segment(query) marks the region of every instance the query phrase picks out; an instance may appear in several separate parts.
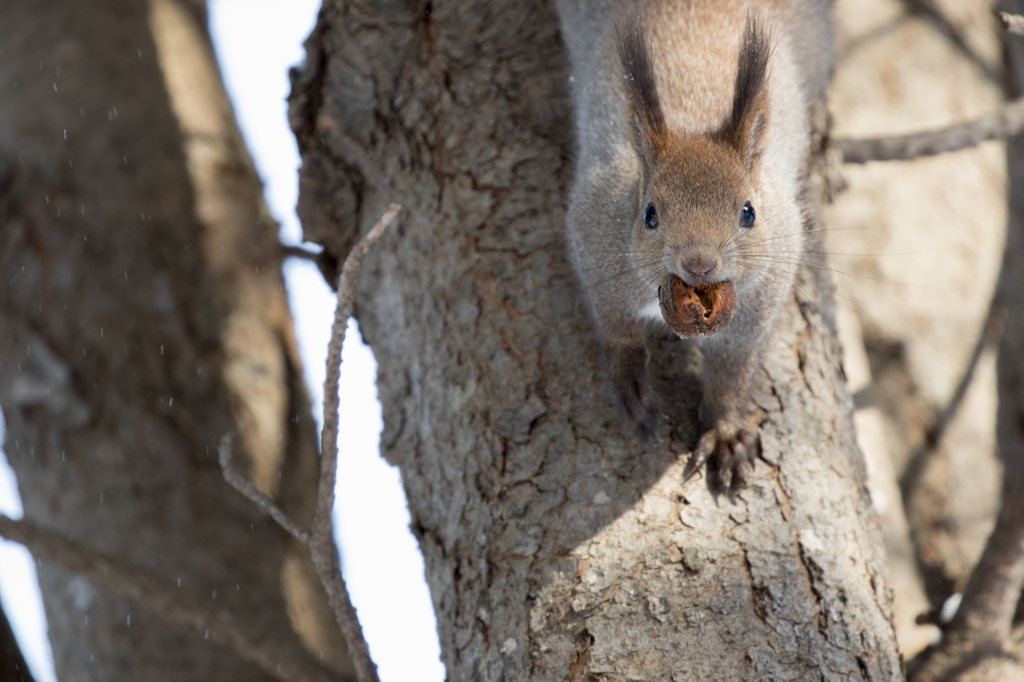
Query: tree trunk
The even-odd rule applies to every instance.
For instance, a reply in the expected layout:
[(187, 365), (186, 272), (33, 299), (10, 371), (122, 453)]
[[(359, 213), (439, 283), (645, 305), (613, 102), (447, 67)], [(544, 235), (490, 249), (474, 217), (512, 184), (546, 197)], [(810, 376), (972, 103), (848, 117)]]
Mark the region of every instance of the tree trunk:
[[(6, 2), (0, 24), (0, 260), (5, 275), (0, 297), (0, 398), (7, 420), (6, 454), (16, 472), (27, 520), (149, 577), (238, 624), (307, 669), (351, 679), (351, 667), (306, 550), (224, 483), (217, 461), (217, 443), (231, 430), (250, 459), (250, 476), (301, 524), (312, 518), (318, 467), (316, 440), (282, 286), (276, 228), (261, 201), (261, 187), (237, 130), (214, 60), (200, 2), (115, 0), (38, 2)], [(218, 645), (217, 631), (178, 630), (157, 610), (46, 562), (38, 569), (59, 679), (262, 680), (272, 676)]]
[(698, 434), (700, 356), (691, 345), (661, 336), (653, 340), (652, 372), (667, 413), (656, 441), (646, 445), (624, 434), (602, 384), (596, 344), (565, 254), (562, 231), (572, 156), (567, 64), (553, 7), (537, 0), (404, 3), (367, 0), (327, 4), (308, 43), (307, 67), (296, 76), (290, 115), (303, 152), (300, 210), (306, 232), (340, 259), (391, 200), (404, 203), (399, 226), (386, 235), (367, 261), (357, 311), (361, 329), (377, 355), (385, 424), (381, 451), (400, 467), (438, 618), (443, 657), (451, 680), (576, 680), (903, 679), (891, 621), (887, 568), (850, 419), (851, 403), (840, 368), (829, 282), (819, 269), (803, 273), (765, 361), (756, 400), (766, 417), (761, 433), (763, 453), (749, 487), (734, 499), (712, 496), (704, 479), (683, 480), (683, 468)]

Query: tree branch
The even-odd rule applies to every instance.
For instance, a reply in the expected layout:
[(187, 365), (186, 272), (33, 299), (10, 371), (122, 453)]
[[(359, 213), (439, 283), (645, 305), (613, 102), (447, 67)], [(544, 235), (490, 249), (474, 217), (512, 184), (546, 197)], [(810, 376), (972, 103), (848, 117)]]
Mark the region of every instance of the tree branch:
[[(872, 161), (910, 160), (923, 156), (937, 155), (969, 148), (989, 140), (1011, 137), (1024, 130), (1024, 97), (1007, 104), (999, 111), (966, 123), (936, 130), (900, 136), (873, 138), (840, 138), (833, 141), (834, 146), (842, 153), (844, 163), (862, 164)], [(1024, 35), (1024, 16), (1000, 12), (1000, 16), (1004, 29), (1011, 33)], [(920, 11), (926, 11), (933, 19), (938, 15), (924, 3), (914, 0), (908, 0), (908, 4)]]
[(982, 73), (987, 80), (1002, 87), (1004, 78), (976, 52), (971, 48), (962, 31), (952, 22), (929, 0), (903, 0), (903, 2), (912, 12), (924, 17), (944, 36)]
[(394, 219), (401, 207), (397, 204), (391, 204), (368, 234), (359, 241), (346, 258), (338, 283), (337, 305), (327, 357), (327, 372), (324, 387), (324, 413), (321, 452), (321, 473), (315, 513), (309, 543), (313, 560), (349, 648), (349, 653), (361, 682), (374, 682), (378, 680), (376, 668), (371, 658), (340, 569), (338, 553), (333, 539), (331, 514), (333, 509), (338, 450), (337, 443), (339, 428), (339, 392), (341, 353), (348, 319), (351, 315), (363, 260), (370, 249)]
[(273, 500), (258, 489), (256, 485), (237, 472), (232, 465), (232, 434), (228, 433), (223, 436), (219, 449), (219, 460), (225, 480), (236, 490), (258, 505), (261, 509), (267, 513), (282, 527), (302, 543), (307, 543), (309, 539), (309, 533), (301, 529)]
[(94, 583), (131, 598), (154, 609), (163, 619), (179, 627), (213, 638), (216, 643), (230, 650), (241, 658), (257, 665), (269, 675), (284, 682), (331, 682), (337, 680), (337, 676), (313, 662), (293, 658), (293, 647), (277, 643), (271, 638), (263, 638), (239, 624), (230, 612), (205, 606), (156, 580), (146, 573), (103, 556), (29, 522), (13, 520), (0, 516), (0, 536), (26, 546), (35, 557), (51, 562)]
[(338, 273), (338, 262), (326, 249), (319, 253), (313, 253), (301, 248), (292, 246), (282, 246), (283, 257), (295, 257), (310, 261), (316, 265), (327, 283), (333, 288), (336, 284)]
[(970, 122), (937, 130), (901, 136), (856, 139), (852, 138), (839, 138), (832, 142), (841, 151), (844, 163), (862, 164), (871, 161), (911, 160), (923, 156), (937, 155), (973, 147), (985, 141), (1010, 137), (1024, 131), (1024, 97), (1008, 103), (998, 112), (987, 115)]
[(948, 634), (969, 633), (977, 640), (1004, 643), (1010, 635), (1014, 614), (1024, 586), (1024, 487), (1018, 485), (1016, 490), (1008, 491), (999, 517), (981, 558), (964, 590), (962, 603), (948, 629)]
[(224, 434), (220, 448), (220, 462), (225, 480), (235, 489), (254, 502), (299, 541), (308, 544), (313, 561), (347, 645), (349, 656), (354, 664), (359, 682), (380, 682), (342, 575), (336, 546), (333, 539), (331, 514), (333, 509), (338, 450), (337, 441), (339, 430), (339, 390), (341, 355), (348, 320), (351, 315), (363, 259), (394, 219), (400, 209), (399, 204), (391, 204), (370, 231), (359, 241), (346, 258), (337, 286), (337, 305), (327, 357), (327, 375), (324, 387), (324, 421), (320, 480), (318, 485), (317, 504), (311, 532), (304, 531), (272, 500), (232, 467), (231, 434)]
[(934, 422), (926, 429), (925, 441), (910, 457), (904, 471), (898, 481), (903, 500), (909, 500), (935, 450), (939, 445), (952, 421), (956, 417), (973, 381), (982, 356), (986, 350), (996, 348), (1003, 334), (1006, 312), (998, 297), (993, 297), (982, 329), (979, 335), (970, 359), (951, 398), (936, 416)]
[[(938, 682), (957, 679), (967, 671), (994, 659), (1014, 659), (1008, 648), (1014, 614), (1024, 586), (1024, 486), (1018, 485), (1017, 490), (1008, 492), (996, 524), (980, 560), (971, 575), (957, 613), (944, 632), (941, 646), (931, 654), (912, 678), (914, 682)], [(1024, 667), (1017, 667), (1018, 674)]]

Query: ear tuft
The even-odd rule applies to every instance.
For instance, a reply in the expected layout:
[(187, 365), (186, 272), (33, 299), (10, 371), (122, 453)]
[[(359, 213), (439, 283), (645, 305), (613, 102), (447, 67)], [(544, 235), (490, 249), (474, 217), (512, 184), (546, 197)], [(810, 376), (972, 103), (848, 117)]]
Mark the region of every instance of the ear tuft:
[(768, 63), (771, 51), (770, 39), (762, 25), (752, 17), (748, 16), (739, 52), (738, 67), (731, 114), (718, 135), (721, 139), (735, 148), (746, 161), (749, 170), (753, 172), (757, 160), (760, 156), (762, 144), (768, 121), (767, 80)]
[(623, 71), (628, 105), (629, 132), (631, 141), (642, 161), (648, 166), (653, 162), (664, 145), (667, 130), (653, 71), (653, 57), (637, 14), (630, 13), (625, 23), (617, 27), (617, 43), (619, 56)]

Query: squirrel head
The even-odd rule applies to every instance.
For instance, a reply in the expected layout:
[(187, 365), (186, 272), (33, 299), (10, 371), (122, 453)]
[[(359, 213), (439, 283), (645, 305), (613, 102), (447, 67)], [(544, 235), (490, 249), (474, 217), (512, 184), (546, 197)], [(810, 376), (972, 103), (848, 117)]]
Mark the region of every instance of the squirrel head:
[(661, 282), (671, 273), (691, 286), (743, 279), (742, 264), (728, 257), (729, 248), (757, 230), (758, 183), (762, 154), (767, 140), (769, 108), (766, 78), (770, 49), (768, 37), (756, 19), (748, 18), (740, 48), (731, 112), (718, 130), (710, 134), (671, 131), (666, 124), (654, 76), (652, 50), (635, 15), (618, 32), (618, 52), (625, 76), (628, 136), (640, 162), (640, 177), (636, 216), (633, 223), (632, 250), (635, 264), (651, 282)]

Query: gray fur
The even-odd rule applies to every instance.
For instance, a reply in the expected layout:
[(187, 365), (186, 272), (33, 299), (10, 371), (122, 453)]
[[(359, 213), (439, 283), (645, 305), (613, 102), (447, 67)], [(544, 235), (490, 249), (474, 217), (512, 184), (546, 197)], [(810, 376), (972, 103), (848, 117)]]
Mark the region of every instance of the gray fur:
[[(645, 319), (659, 319), (656, 290), (672, 273), (690, 284), (732, 280), (740, 305), (731, 325), (705, 341), (705, 390), (701, 413), (707, 431), (696, 453), (698, 462), (710, 454), (725, 460), (741, 456), (750, 442), (750, 379), (794, 280), (803, 245), (802, 175), (810, 148), (810, 109), (824, 93), (832, 70), (831, 0), (779, 0), (757, 3), (734, 0), (557, 0), (563, 35), (571, 57), (578, 156), (567, 221), (571, 256), (599, 337), (614, 399), (630, 425), (647, 438), (654, 435), (659, 406), (646, 377)], [(636, 24), (650, 51), (656, 93), (629, 83), (619, 56), (637, 46), (623, 46), (623, 28)], [(766, 79), (760, 91), (737, 83), (741, 42), (766, 36), (770, 46)], [(650, 149), (651, 131), (643, 130), (643, 122), (663, 118), (668, 140), (666, 148)], [(752, 229), (738, 227), (738, 210), (749, 199), (759, 216)], [(753, 124), (737, 128), (734, 101), (742, 91), (747, 111)], [(640, 215), (651, 202), (656, 206), (661, 226), (647, 231)], [(627, 93), (644, 92), (662, 111), (639, 110)], [(757, 66), (757, 50), (746, 61)]]

